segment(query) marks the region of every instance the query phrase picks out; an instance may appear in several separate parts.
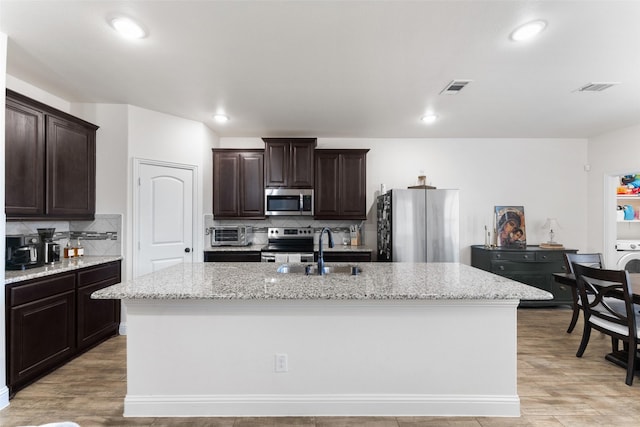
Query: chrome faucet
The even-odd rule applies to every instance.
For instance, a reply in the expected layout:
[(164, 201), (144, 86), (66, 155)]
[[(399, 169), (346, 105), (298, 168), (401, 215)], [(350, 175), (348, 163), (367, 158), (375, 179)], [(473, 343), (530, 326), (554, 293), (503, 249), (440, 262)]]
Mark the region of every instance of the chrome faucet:
[(326, 230), (329, 239), (328, 244), (329, 248), (334, 248), (334, 243), (331, 230), (327, 227), (325, 227), (320, 231), (319, 240), (318, 262), (317, 266), (319, 275), (324, 275), (324, 270), (323, 247), (323, 235)]

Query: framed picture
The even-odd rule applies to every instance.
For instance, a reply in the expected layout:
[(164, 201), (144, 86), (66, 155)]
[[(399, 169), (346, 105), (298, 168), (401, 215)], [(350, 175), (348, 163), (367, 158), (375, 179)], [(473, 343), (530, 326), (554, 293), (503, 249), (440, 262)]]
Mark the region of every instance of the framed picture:
[(522, 248), (526, 248), (526, 228), (524, 210), (524, 206), (495, 206), (495, 228), (497, 235), (497, 245), (501, 247)]

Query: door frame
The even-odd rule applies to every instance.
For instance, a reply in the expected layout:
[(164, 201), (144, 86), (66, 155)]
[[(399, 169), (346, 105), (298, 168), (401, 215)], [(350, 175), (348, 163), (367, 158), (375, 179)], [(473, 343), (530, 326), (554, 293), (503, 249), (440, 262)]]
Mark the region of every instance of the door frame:
[(199, 194), (198, 184), (198, 165), (192, 165), (140, 158), (133, 158), (132, 194), (133, 196), (132, 234), (134, 239), (132, 243), (132, 278), (138, 277), (138, 270), (140, 233), (140, 227), (138, 225), (140, 222), (140, 208), (139, 193), (140, 171), (141, 167), (146, 165), (153, 166), (158, 166), (170, 168), (188, 170), (192, 172), (192, 244), (192, 249), (194, 262), (198, 262), (198, 255), (201, 251), (200, 246), (200, 241), (196, 238), (199, 227), (198, 218), (200, 217), (199, 212), (200, 203), (198, 203), (197, 195)]

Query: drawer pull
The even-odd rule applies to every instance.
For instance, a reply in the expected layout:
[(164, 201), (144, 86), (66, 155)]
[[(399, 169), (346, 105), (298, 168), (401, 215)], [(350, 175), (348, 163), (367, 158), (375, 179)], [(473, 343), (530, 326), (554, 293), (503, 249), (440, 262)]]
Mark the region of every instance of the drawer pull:
[(499, 266), (499, 270), (504, 271), (505, 269), (505, 267), (503, 266)]
[(544, 255), (543, 254), (542, 259), (546, 259), (545, 260), (548, 258), (546, 257), (548, 256)]
[(501, 258), (501, 254), (496, 254), (496, 258), (499, 259)]
[(528, 259), (530, 257), (528, 256), (530, 255), (527, 254), (523, 255), (524, 260), (525, 259)]

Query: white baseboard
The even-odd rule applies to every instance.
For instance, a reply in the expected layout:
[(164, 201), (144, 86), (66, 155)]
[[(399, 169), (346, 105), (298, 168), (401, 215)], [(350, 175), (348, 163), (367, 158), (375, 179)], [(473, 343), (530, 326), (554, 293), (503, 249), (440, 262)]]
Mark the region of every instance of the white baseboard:
[(0, 388), (0, 410), (1, 410), (9, 406), (9, 391), (8, 387), (4, 386)]
[(289, 416), (471, 416), (520, 417), (520, 401), (517, 395), (511, 396), (458, 396), (412, 395), (218, 395), (174, 396), (170, 395), (136, 396), (126, 395), (124, 405), (124, 417), (233, 417), (250, 416), (254, 417)]

